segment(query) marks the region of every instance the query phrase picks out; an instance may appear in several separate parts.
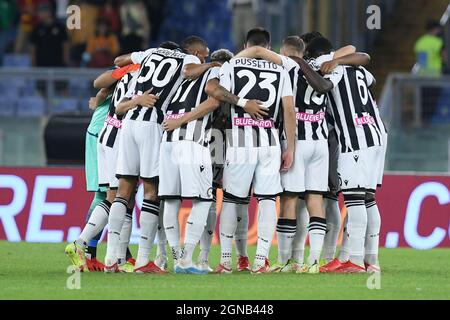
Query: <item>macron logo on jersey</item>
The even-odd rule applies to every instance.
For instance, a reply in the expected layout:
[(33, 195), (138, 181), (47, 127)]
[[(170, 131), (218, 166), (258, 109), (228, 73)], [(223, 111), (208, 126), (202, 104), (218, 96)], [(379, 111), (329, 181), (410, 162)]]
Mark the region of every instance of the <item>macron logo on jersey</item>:
[(323, 121), (325, 118), (325, 112), (321, 112), (316, 114), (312, 114), (301, 112), (297, 112), (296, 115), (296, 119), (299, 121), (307, 122), (311, 122), (313, 123)]
[(272, 120), (254, 120), (250, 118), (239, 118), (237, 117), (233, 119), (233, 122), (236, 127), (237, 126), (241, 127), (246, 126), (253, 126), (263, 128), (273, 128), (274, 124)]

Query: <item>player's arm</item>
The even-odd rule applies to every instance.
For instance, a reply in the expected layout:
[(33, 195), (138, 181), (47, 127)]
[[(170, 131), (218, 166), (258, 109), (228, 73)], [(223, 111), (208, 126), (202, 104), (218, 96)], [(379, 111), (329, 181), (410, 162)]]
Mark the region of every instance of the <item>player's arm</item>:
[(295, 61), (299, 64), (300, 68), (304, 75), (308, 83), (314, 90), (320, 94), (324, 94), (328, 92), (333, 89), (333, 84), (330, 80), (326, 79), (313, 69), (311, 67), (304, 59), (296, 58)]
[(278, 65), (282, 66), (283, 64), (281, 57), (276, 53), (272, 51), (262, 47), (258, 46), (253, 46), (242, 51), (235, 56), (235, 58), (252, 58), (263, 59), (274, 63)]
[(219, 67), (222, 65), (218, 62), (212, 62), (210, 63), (206, 63), (200, 64), (192, 63), (186, 64), (183, 68), (182, 74), (183, 78), (187, 79), (194, 80), (198, 78), (208, 70), (211, 68), (215, 67)]
[(348, 46), (343, 47), (334, 52), (334, 58), (337, 58), (345, 56), (356, 53), (356, 47), (352, 45), (348, 45)]
[(283, 151), (282, 160), (281, 171), (285, 172), (289, 170), (292, 166), (294, 159), (295, 141), (296, 119), (293, 96), (286, 96), (282, 98), (284, 123), (284, 128), (287, 140), (287, 149)]
[(254, 120), (264, 118), (262, 117), (267, 116), (267, 107), (264, 106), (261, 101), (257, 100), (240, 99), (240, 98), (229, 91), (222, 86), (217, 79), (208, 81), (205, 88), (205, 92), (210, 96), (221, 102), (226, 103), (230, 105), (236, 105), (242, 107)]
[(189, 112), (184, 114), (181, 118), (177, 119), (168, 119), (164, 121), (163, 126), (165, 131), (171, 131), (176, 129), (180, 127), (185, 124), (203, 117), (217, 109), (220, 105), (219, 101), (211, 97), (209, 98), (200, 104), (200, 105)]
[(117, 106), (115, 111), (117, 115), (122, 115), (126, 113), (127, 113), (127, 111), (132, 109), (138, 106), (149, 108), (153, 107), (156, 103), (158, 99), (158, 97), (152, 94), (151, 95), (152, 88), (141, 95), (131, 99), (129, 98), (124, 98)]
[(89, 103), (89, 109), (94, 110), (107, 99), (108, 95), (113, 91), (113, 88), (109, 87), (107, 88), (103, 88), (98, 91), (95, 97), (90, 98)]
[(93, 84), (94, 88), (98, 89), (107, 88), (114, 84), (117, 80), (118, 79), (114, 79), (112, 76), (113, 71), (111, 70), (103, 73), (95, 79)]
[(337, 66), (342, 65), (348, 65), (357, 67), (362, 66), (366, 66), (370, 63), (371, 57), (366, 53), (353, 53), (348, 55), (339, 57), (336, 58), (336, 54), (333, 60), (323, 63), (321, 67), (321, 72), (325, 74), (331, 73)]
[(122, 67), (133, 63), (131, 56), (133, 54), (129, 53), (127, 54), (126, 54), (116, 57), (114, 61), (114, 64), (120, 67)]

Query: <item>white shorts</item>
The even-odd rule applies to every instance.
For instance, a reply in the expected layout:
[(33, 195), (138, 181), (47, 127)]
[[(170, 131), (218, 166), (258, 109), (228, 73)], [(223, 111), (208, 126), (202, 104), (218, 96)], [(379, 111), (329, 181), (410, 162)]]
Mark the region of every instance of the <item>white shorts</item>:
[[(369, 161), (370, 156), (374, 154), (376, 147), (352, 152), (339, 154), (337, 171), (338, 171), (341, 189), (344, 191), (349, 190), (365, 190), (372, 182), (370, 171), (370, 163), (377, 163), (373, 161), (375, 160)], [(372, 165), (372, 172), (378, 174), (378, 170), (374, 170)], [(372, 176), (376, 176), (373, 173)]]
[(375, 146), (367, 149), (368, 158), (367, 159), (367, 173), (368, 181), (367, 179), (366, 189), (375, 192), (377, 188), (379, 179), (380, 179), (381, 163), (384, 163), (383, 157), (384, 159), (385, 149), (381, 146)]
[(161, 127), (158, 123), (145, 121), (138, 121), (125, 119), (122, 121), (121, 136), (121, 140), (119, 145), (118, 160), (116, 174), (117, 178), (124, 177), (140, 177), (144, 179), (150, 179), (158, 177), (159, 173), (159, 151), (163, 132)]
[(379, 187), (383, 186), (382, 185), (383, 178), (384, 174), (385, 162), (387, 150), (388, 138), (388, 134), (384, 133), (383, 135), (382, 133), (383, 144), (381, 148), (382, 148), (382, 154), (380, 157), (379, 166), (378, 170), (379, 170), (377, 185)]
[(178, 198), (185, 198), (207, 200), (212, 200), (213, 196), (212, 181), (212, 170), (211, 157), (209, 148), (192, 141), (186, 141), (166, 142), (161, 142), (160, 156), (159, 197), (163, 199)]
[(251, 186), (253, 185), (253, 192), (255, 196), (276, 196), (282, 192), (280, 173), (281, 159), (281, 148), (278, 146), (273, 146), (269, 147), (228, 147), (226, 151), (226, 158), (223, 175), (223, 191), (239, 198), (247, 198), (249, 194)]
[[(281, 173), (281, 181), (284, 192), (293, 193), (301, 193), (305, 192), (310, 193), (317, 193), (322, 194), (328, 191), (328, 177), (329, 163), (328, 144), (327, 140), (310, 141), (302, 140), (298, 140), (296, 143), (294, 159), (294, 163), (291, 169), (287, 172)], [(286, 148), (286, 142), (283, 142), (283, 148)]]
[(119, 145), (119, 134), (116, 139), (114, 148), (111, 148), (100, 143), (97, 143), (97, 151), (98, 171), (99, 187), (106, 187), (110, 189), (114, 190), (118, 188), (118, 180), (116, 176), (116, 170)]

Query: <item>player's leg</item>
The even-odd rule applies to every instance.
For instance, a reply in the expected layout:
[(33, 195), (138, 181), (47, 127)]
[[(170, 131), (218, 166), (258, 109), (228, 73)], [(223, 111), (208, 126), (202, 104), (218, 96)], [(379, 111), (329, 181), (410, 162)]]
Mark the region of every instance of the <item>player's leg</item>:
[(168, 266), (166, 246), (167, 244), (167, 239), (166, 234), (164, 228), (163, 220), (164, 214), (163, 216), (164, 210), (164, 202), (163, 200), (160, 204), (160, 211), (158, 224), (157, 237), (157, 250), (156, 254), (155, 263), (159, 268), (163, 270), (167, 270)]
[(108, 224), (108, 232), (107, 249), (105, 261), (105, 271), (110, 272), (114, 272), (118, 271), (117, 255), (120, 249), (120, 235), (127, 212), (131, 198), (134, 194), (140, 172), (140, 155), (139, 148), (135, 139), (134, 134), (136, 127), (136, 121), (128, 120), (124, 120), (122, 123), (120, 142), (119, 146), (116, 173), (116, 177), (119, 179), (118, 188), (115, 199), (111, 206)]
[(214, 271), (218, 273), (232, 273), (232, 253), (233, 241), (237, 226), (237, 214), (239, 201), (245, 200), (248, 195), (248, 191), (250, 188), (257, 160), (254, 153), (251, 148), (242, 148), (228, 147), (226, 153), (226, 164), (224, 168), (224, 177), (223, 181), (224, 189), (224, 200), (222, 206), (222, 211), (220, 215), (219, 227), (220, 237), (221, 253), (220, 264)]
[(327, 232), (324, 241), (323, 253), (323, 257), (327, 264), (333, 260), (334, 260), (336, 252), (337, 243), (341, 226), (341, 218), (338, 197), (334, 195), (328, 193), (324, 197), (324, 202), (326, 215), (327, 227)]
[(247, 246), (248, 238), (249, 216), (248, 209), (249, 211), (250, 195), (245, 200), (241, 199), (237, 200), (236, 206), (237, 212), (237, 225), (235, 235), (235, 243), (236, 247), (237, 261), (236, 270), (239, 272), (250, 271), (250, 265), (248, 255)]
[(304, 199), (304, 195), (300, 195), (296, 211), (296, 219), (297, 221), (295, 237), (293, 241), (292, 248), (293, 271), (299, 269), (304, 263), (305, 245), (308, 232), (309, 216)]
[(380, 272), (378, 257), (379, 245), (379, 237), (381, 225), (381, 218), (376, 200), (375, 193), (370, 192), (366, 193), (365, 204), (368, 218), (365, 241), (365, 253), (364, 260), (367, 271), (372, 272)]
[(154, 263), (150, 261), (150, 255), (158, 227), (159, 222), (160, 202), (158, 198), (158, 183), (156, 178), (152, 179), (144, 179), (144, 197), (141, 209), (140, 222), (141, 231), (135, 268), (135, 272), (151, 273), (155, 272), (159, 272)]
[(203, 146), (195, 142), (189, 141), (180, 141), (174, 143), (179, 155), (180, 163), (181, 193), (182, 198), (188, 199), (192, 199), (192, 208), (186, 223), (185, 243), (182, 257), (175, 268), (175, 272), (201, 274), (207, 273), (207, 271), (199, 269), (194, 265), (193, 258), (194, 249), (199, 242), (204, 231), (208, 217), (210, 207), (213, 200), (213, 194), (212, 181), (213, 177), (212, 170), (211, 157), (209, 148)]
[(129, 249), (129, 245), (132, 231), (133, 218), (133, 214), (135, 205), (135, 192), (131, 197), (128, 206), (125, 218), (120, 235), (120, 243), (119, 250), (117, 255), (119, 267), (120, 272), (132, 273), (134, 271), (135, 261)]
[(348, 243), (348, 248), (349, 254), (348, 261), (344, 262), (338, 269), (334, 271), (339, 273), (343, 272), (348, 273), (361, 272), (365, 272), (364, 263), (364, 249), (365, 237), (367, 226), (367, 211), (365, 205), (365, 196), (366, 192), (364, 188), (366, 181), (364, 169), (365, 151), (355, 152), (340, 154), (338, 162), (338, 172), (342, 181), (342, 188), (344, 197), (344, 201), (347, 209), (347, 222), (346, 231), (343, 236)]
[(254, 194), (257, 198), (259, 203), (258, 212), (258, 239), (255, 258), (251, 273), (256, 274), (269, 272), (269, 267), (267, 264), (267, 260), (272, 242), (277, 223), (276, 204), (276, 196), (282, 192), (281, 181), (279, 170), (281, 163), (281, 149), (278, 147), (266, 147), (262, 148), (258, 148), (258, 160), (254, 176)]
[(280, 215), (276, 226), (278, 245), (278, 253), (277, 264), (270, 268), (271, 272), (280, 272), (289, 262), (292, 257), (292, 246), (295, 235), (297, 222), (296, 219), (296, 210), (298, 199), (298, 194), (283, 193), (280, 198)]
[(211, 247), (217, 219), (217, 212), (216, 205), (217, 207), (216, 193), (216, 189), (214, 192), (214, 199), (209, 209), (208, 214), (206, 225), (202, 234), (199, 245), (200, 245), (200, 252), (197, 263), (197, 267), (202, 270), (204, 270), (208, 272), (212, 272), (213, 270), (209, 265), (209, 255)]

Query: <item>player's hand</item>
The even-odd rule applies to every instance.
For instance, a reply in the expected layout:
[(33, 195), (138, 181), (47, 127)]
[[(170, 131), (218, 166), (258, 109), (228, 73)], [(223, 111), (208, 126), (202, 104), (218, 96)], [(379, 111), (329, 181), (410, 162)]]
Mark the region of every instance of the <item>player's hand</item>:
[(320, 70), (321, 70), (322, 74), (331, 74), (333, 71), (339, 64), (337, 60), (332, 60), (323, 63)]
[(163, 129), (166, 131), (172, 131), (176, 129), (181, 127), (183, 124), (182, 118), (178, 118), (180, 119), (168, 119), (164, 120), (163, 125)]
[(283, 152), (282, 157), (281, 172), (287, 172), (292, 167), (294, 160), (294, 151), (289, 149), (288, 149)]
[(96, 97), (91, 97), (89, 100), (89, 109), (91, 110), (95, 110), (97, 107), (97, 101)]
[(250, 100), (248, 101), (247, 101), (244, 107), (245, 112), (249, 114), (251, 116), (253, 120), (260, 120), (264, 118), (264, 117), (268, 115), (268, 108), (264, 106), (262, 102), (258, 100)]
[(151, 94), (152, 88), (136, 98), (136, 104), (141, 106), (144, 107), (150, 108), (154, 106), (159, 98), (158, 96)]
[(221, 67), (222, 65), (222, 63), (218, 61), (214, 61), (210, 63), (211, 67)]

